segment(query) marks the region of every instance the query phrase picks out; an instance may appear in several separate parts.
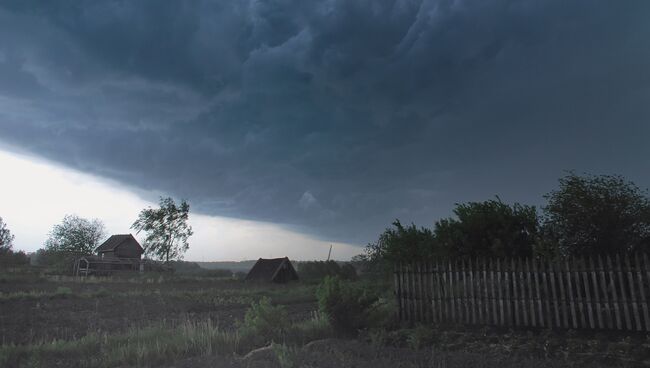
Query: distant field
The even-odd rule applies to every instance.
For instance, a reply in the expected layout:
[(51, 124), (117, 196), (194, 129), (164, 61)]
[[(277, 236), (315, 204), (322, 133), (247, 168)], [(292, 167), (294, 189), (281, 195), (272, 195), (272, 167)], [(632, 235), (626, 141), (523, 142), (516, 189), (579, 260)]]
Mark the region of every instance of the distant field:
[[(299, 282), (287, 285), (251, 284), (238, 280), (207, 277), (151, 274), (142, 276), (76, 279), (64, 276), (46, 276), (31, 272), (0, 275), (0, 367), (94, 367), (99, 368), (133, 366), (194, 368), (199, 367), (373, 367), (483, 367), (488, 368), (531, 367), (650, 367), (650, 342), (643, 336), (626, 337), (581, 336), (570, 333), (559, 335), (546, 331), (458, 330), (445, 330), (422, 326), (371, 327), (356, 338), (334, 333), (323, 315), (317, 313), (316, 286)], [(289, 324), (276, 345), (271, 346), (242, 330), (242, 322), (251, 304), (267, 297), (275, 307), (284, 308), (289, 319)]]

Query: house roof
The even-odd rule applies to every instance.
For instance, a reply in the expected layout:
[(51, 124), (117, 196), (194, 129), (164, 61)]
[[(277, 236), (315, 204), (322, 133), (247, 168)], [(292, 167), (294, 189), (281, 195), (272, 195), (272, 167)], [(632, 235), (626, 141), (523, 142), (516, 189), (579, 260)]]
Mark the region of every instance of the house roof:
[(282, 269), (282, 265), (287, 263), (291, 273), (292, 271), (295, 275), (296, 280), (297, 278), (297, 274), (287, 256), (283, 258), (265, 259), (260, 258), (255, 264), (252, 268), (247, 275), (246, 280), (256, 280), (273, 281), (278, 273), (278, 271)]
[(112, 251), (120, 245), (128, 241), (134, 241), (142, 250), (142, 248), (135, 238), (130, 234), (117, 234), (110, 237), (96, 249), (97, 252), (101, 252)]

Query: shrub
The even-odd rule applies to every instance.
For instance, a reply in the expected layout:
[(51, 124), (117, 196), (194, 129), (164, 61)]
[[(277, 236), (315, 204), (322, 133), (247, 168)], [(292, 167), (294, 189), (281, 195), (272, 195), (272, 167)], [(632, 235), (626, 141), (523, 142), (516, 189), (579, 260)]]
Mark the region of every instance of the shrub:
[(319, 280), (319, 281), (328, 276), (338, 276), (343, 279), (352, 280), (356, 280), (357, 276), (355, 268), (349, 264), (340, 265), (334, 261), (310, 261), (298, 263), (298, 273), (301, 280)]
[(337, 277), (326, 277), (317, 289), (317, 294), (319, 310), (327, 316), (333, 328), (337, 331), (347, 333), (355, 332), (367, 326), (369, 310), (372, 305), (378, 298), (367, 291), (369, 290), (344, 281)]
[(432, 343), (434, 335), (433, 334), (433, 330), (429, 327), (420, 325), (409, 331), (407, 337), (407, 343), (409, 347), (416, 350), (426, 346)]
[(287, 311), (283, 306), (273, 306), (269, 298), (265, 297), (257, 302), (253, 302), (245, 314), (245, 318), (241, 329), (242, 335), (252, 340), (256, 344), (264, 344), (275, 341), (280, 341), (285, 334), (290, 324)]

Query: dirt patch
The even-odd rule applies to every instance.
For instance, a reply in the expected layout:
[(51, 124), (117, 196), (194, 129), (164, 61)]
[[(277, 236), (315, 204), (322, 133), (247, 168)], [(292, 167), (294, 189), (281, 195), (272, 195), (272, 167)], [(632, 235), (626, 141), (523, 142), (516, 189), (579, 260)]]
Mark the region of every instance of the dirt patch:
[[(103, 284), (104, 288), (110, 288), (106, 295), (94, 297), (81, 297), (76, 294), (57, 297), (20, 298), (8, 300), (0, 300), (0, 340), (4, 344), (24, 344), (57, 339), (70, 340), (77, 339), (90, 333), (118, 333), (134, 327), (142, 327), (161, 322), (172, 325), (185, 319), (198, 320), (210, 319), (222, 329), (233, 329), (238, 321), (243, 319), (249, 303), (229, 302), (229, 300), (215, 302), (213, 298), (187, 296), (162, 292), (145, 295), (130, 295), (110, 296), (117, 290), (111, 285)], [(285, 305), (293, 319), (307, 318), (316, 307), (314, 302), (298, 302)], [(120, 283), (118, 288), (124, 287)], [(196, 290), (203, 290), (194, 286)], [(220, 291), (213, 291), (218, 295)]]

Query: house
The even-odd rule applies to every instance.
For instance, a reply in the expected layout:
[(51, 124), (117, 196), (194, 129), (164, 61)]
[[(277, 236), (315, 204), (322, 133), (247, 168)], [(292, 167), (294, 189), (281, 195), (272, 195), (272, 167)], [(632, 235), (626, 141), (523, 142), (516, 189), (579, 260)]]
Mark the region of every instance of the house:
[(142, 254), (144, 253), (144, 249), (140, 245), (138, 241), (130, 234), (121, 234), (117, 235), (113, 235), (103, 243), (96, 249), (97, 255), (101, 258), (109, 258), (107, 257), (126, 259), (141, 259)]
[(282, 258), (266, 259), (259, 258), (246, 277), (246, 281), (257, 281), (283, 283), (291, 281), (296, 281), (299, 279), (296, 271), (287, 257)]
[(96, 249), (97, 255), (83, 256), (75, 260), (74, 269), (74, 275), (80, 276), (97, 275), (111, 275), (117, 272), (123, 271), (134, 272), (138, 271), (143, 272), (147, 264), (146, 261), (141, 259), (144, 250), (136, 239), (130, 234), (113, 235), (103, 243)]

